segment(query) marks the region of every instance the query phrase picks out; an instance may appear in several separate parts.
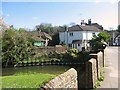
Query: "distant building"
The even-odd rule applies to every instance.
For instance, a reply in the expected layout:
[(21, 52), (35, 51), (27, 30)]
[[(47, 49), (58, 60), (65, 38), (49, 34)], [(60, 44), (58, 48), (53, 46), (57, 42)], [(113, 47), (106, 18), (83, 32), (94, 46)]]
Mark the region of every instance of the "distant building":
[(37, 33), (39, 32), (28, 32), (34, 39), (35, 40), (34, 45), (37, 46), (47, 46), (48, 45), (48, 41), (53, 39), (51, 38), (52, 37), (48, 34), (44, 32), (39, 31), (41, 32)]
[(89, 46), (89, 42), (88, 44), (89, 40), (91, 40), (94, 34), (97, 35), (102, 31), (103, 31), (103, 27), (100, 25), (96, 23), (92, 23), (90, 18), (88, 21), (88, 24), (83, 21), (85, 20), (82, 20), (81, 25), (75, 25), (66, 29), (66, 31), (60, 31), (59, 34), (59, 38), (61, 43), (64, 43), (68, 45), (69, 49), (71, 48), (75, 48), (79, 50), (77, 51), (82, 51), (82, 47), (83, 48), (87, 49)]
[(119, 45), (120, 41), (119, 40), (119, 36), (118, 31), (114, 30), (110, 31), (106, 31), (108, 32), (110, 36), (109, 45), (111, 46), (115, 45)]
[(115, 45), (120, 46), (120, 34), (118, 34), (115, 38)]

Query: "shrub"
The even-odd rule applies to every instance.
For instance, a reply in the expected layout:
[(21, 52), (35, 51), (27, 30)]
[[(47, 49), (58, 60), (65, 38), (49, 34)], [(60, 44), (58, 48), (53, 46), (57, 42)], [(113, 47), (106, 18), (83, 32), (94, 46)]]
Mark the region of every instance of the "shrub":
[(91, 50), (96, 51), (98, 51), (100, 49), (104, 49), (107, 44), (108, 40), (109, 40), (110, 36), (107, 32), (101, 32), (96, 36), (95, 34), (92, 39), (91, 41), (90, 39), (90, 43), (89, 41), (91, 48)]
[(13, 66), (17, 64), (18, 63), (20, 62), (18, 61), (28, 60), (28, 59), (33, 57), (32, 53), (33, 47), (32, 49), (32, 44), (31, 40), (32, 40), (28, 34), (23, 31), (16, 30), (12, 29), (7, 29), (9, 30), (5, 30), (4, 34), (3, 32), (2, 43), (2, 65), (6, 67), (11, 66)]

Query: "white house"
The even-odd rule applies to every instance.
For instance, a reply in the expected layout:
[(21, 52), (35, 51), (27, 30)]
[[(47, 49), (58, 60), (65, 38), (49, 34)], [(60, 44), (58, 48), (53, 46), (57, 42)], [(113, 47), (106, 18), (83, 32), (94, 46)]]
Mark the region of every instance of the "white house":
[(89, 42), (90, 38), (91, 40), (94, 34), (96, 35), (100, 33), (99, 32), (103, 31), (103, 29), (101, 29), (95, 26), (91, 23), (87, 24), (85, 23), (84, 25), (83, 23), (80, 25), (76, 25), (68, 28), (67, 30), (59, 32), (59, 36), (60, 42), (62, 42), (68, 45), (69, 49), (71, 48), (75, 48), (79, 50), (77, 51), (82, 51), (82, 47), (83, 48), (87, 49), (85, 48), (89, 47), (88, 40)]

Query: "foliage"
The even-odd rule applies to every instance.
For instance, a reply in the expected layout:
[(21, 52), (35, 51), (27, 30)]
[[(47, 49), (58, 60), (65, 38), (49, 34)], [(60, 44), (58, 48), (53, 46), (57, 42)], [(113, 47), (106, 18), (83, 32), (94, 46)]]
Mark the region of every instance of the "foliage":
[(68, 62), (74, 62), (75, 63), (80, 62), (84, 62), (90, 58), (89, 54), (91, 53), (89, 52), (84, 51), (78, 52), (78, 50), (74, 48), (71, 49), (66, 52), (59, 53), (57, 52), (51, 52), (48, 54), (49, 55), (45, 57), (50, 59), (48, 60), (49, 62), (52, 58), (52, 61), (54, 59), (58, 61), (59, 59), (59, 61)]
[(40, 31), (45, 32), (51, 35), (55, 35), (53, 34), (58, 33), (58, 31), (64, 31), (65, 30), (64, 26), (52, 26), (52, 24), (46, 23), (41, 23), (40, 25), (36, 25), (35, 27), (37, 31)]
[(97, 51), (100, 49), (101, 49), (105, 48), (103, 47), (107, 45), (105, 44), (107, 44), (110, 37), (110, 35), (106, 32), (101, 32), (97, 35), (94, 35), (92, 39), (91, 41), (90, 39), (90, 45), (92, 49), (92, 50)]
[(89, 56), (90, 52), (84, 51), (82, 51), (78, 53), (78, 55), (77, 60), (81, 62), (84, 62), (90, 59), (90, 54)]
[(100, 32), (98, 35), (98, 40), (102, 42), (102, 41), (107, 43), (110, 37), (110, 35), (106, 32)]
[(32, 56), (32, 38), (26, 33), (24, 32), (26, 31), (19, 30), (9, 29), (5, 31), (2, 38), (2, 65), (6, 67), (9, 66), (13, 66), (19, 62), (19, 61), (26, 60), (30, 59)]
[(60, 40), (59, 39), (59, 33), (55, 33), (52, 37), (52, 40), (48, 42), (48, 45), (52, 46), (59, 45)]
[(73, 58), (76, 58), (77, 56), (78, 50), (74, 48), (73, 48), (68, 51), (68, 55)]
[(100, 68), (100, 78), (98, 78), (98, 81), (97, 79), (96, 84), (94, 88), (99, 88), (97, 87), (101, 86), (101, 83), (104, 79), (104, 74), (103, 76), (104, 72), (104, 68)]
[(36, 74), (30, 73), (32, 74), (28, 73), (30, 74), (21, 74), (14, 76), (2, 76), (2, 88), (39, 88), (44, 84), (56, 76), (56, 75), (49, 74), (45, 74), (39, 73), (41, 74), (34, 73)]

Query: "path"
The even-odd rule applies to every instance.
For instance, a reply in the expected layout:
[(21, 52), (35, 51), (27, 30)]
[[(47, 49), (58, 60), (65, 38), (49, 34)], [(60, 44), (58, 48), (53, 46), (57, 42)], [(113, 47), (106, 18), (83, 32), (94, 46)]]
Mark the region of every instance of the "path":
[[(113, 88), (117, 88), (115, 89), (114, 90), (120, 90), (120, 82), (118, 82), (118, 76), (120, 80), (120, 69), (118, 69), (118, 65), (120, 65), (120, 60), (118, 63), (118, 55), (120, 55), (120, 50), (118, 50), (118, 47), (107, 47), (106, 54), (106, 63), (104, 71), (105, 69), (105, 78), (103, 82), (102, 83), (100, 88), (112, 88), (110, 90), (112, 90), (114, 89)], [(119, 71), (119, 76), (118, 74)], [(118, 88), (119, 86), (119, 89)]]

